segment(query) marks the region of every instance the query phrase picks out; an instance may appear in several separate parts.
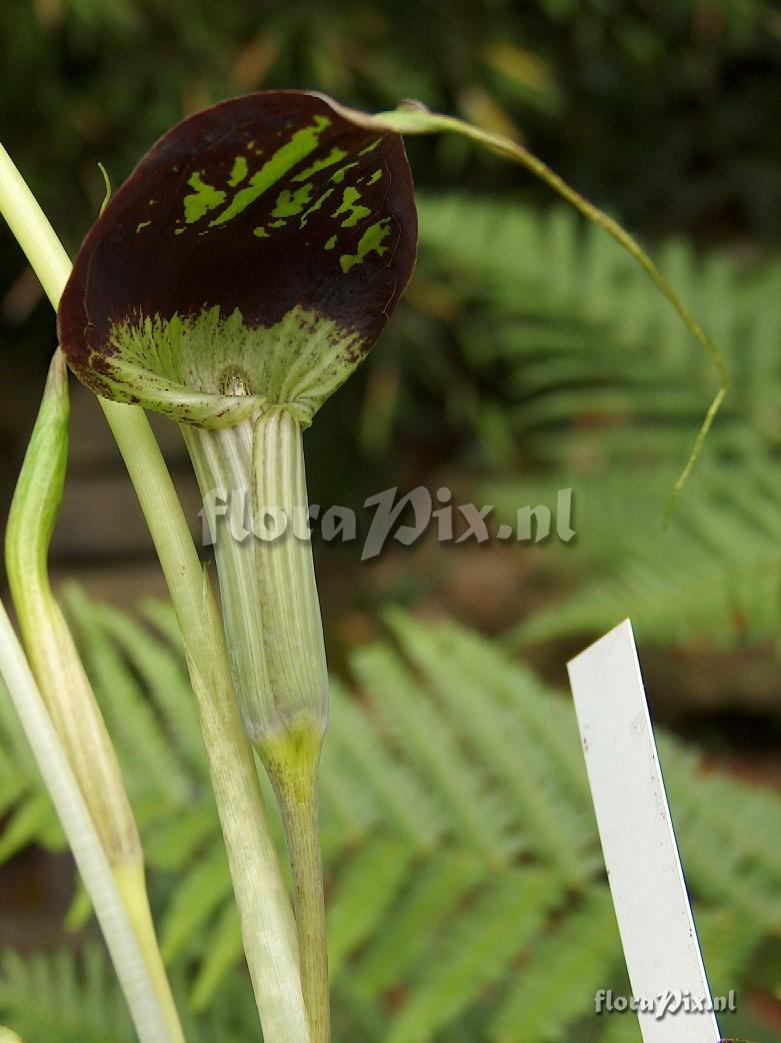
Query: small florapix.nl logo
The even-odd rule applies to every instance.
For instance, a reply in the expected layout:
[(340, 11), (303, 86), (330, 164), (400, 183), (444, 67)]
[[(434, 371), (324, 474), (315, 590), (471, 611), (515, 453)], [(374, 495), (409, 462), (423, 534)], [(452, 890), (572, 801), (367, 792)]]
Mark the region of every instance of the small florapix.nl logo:
[(317, 504), (291, 510), (270, 506), (253, 511), (251, 490), (218, 488), (204, 495), (201, 512), (203, 545), (208, 546), (226, 538), (242, 543), (251, 537), (270, 544), (287, 537), (309, 542), (314, 534), (324, 541), (345, 543), (363, 539), (361, 561), (377, 558), (391, 540), (408, 548), (430, 532), (437, 541), (463, 545), (470, 543), (484, 544), (490, 540), (537, 544), (554, 538), (568, 544), (575, 536), (573, 489), (558, 490), (555, 505), (537, 504), (518, 507), (513, 518), (494, 525), (492, 505), (455, 504), (451, 490), (443, 486), (433, 492), (423, 485), (403, 494), (395, 486), (366, 498), (363, 504), (365, 518), (349, 507), (330, 506), (324, 510)]
[(628, 1011), (650, 1015), (660, 1021), (669, 1015), (686, 1014), (700, 1014), (734, 1012), (737, 1008), (734, 988), (725, 995), (710, 997), (699, 997), (687, 991), (677, 990), (667, 990), (656, 995), (642, 997), (619, 995), (608, 989), (601, 989), (594, 995), (595, 1013), (624, 1013)]

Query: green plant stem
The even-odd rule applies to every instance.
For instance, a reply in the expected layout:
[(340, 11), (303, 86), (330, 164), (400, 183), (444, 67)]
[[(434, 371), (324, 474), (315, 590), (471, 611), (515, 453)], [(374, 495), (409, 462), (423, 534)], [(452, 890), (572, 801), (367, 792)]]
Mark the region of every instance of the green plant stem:
[(237, 900), (246, 955), (267, 1043), (298, 1043), (309, 1039), (297, 960), (293, 917), (267, 820), (252, 752), (242, 728), (227, 660), (222, 621), (208, 579), (199, 560), (177, 496), (156, 441), (144, 414), (136, 407), (104, 402), (104, 409), (128, 470), (160, 558), (184, 641), (188, 668), (197, 700), (206, 751)]
[[(215, 544), (226, 632), (231, 648), (231, 666), (245, 729), (272, 780), (285, 828), (293, 880), (302, 984), (313, 1043), (328, 1043), (330, 1036), (329, 986), (324, 896), (318, 820), (318, 772), (320, 751), (327, 720), (328, 680), (320, 610), (312, 557), (301, 429), (297, 420), (284, 409), (276, 409), (227, 429), (210, 430), (181, 425), (205, 504), (212, 505), (208, 521)], [(274, 519), (270, 532), (265, 528), (264, 517)], [(218, 508), (229, 516), (218, 519)]]
[(141, 1043), (173, 1043), (166, 1016), (159, 1002), (154, 982), (101, 842), (81, 792), (4, 607), (0, 602), (0, 673), (4, 679), (45, 783), (54, 804), (83, 881), (89, 894), (126, 998)]
[(318, 780), (321, 739), (317, 734), (304, 731), (295, 746), (287, 740), (280, 744), (259, 742), (257, 747), (273, 784), (281, 809), (294, 885), (294, 896), (303, 992), (313, 1043), (327, 1043), (330, 1039), (330, 998), (323, 872), (319, 825), (319, 789)]
[(304, 526), (308, 535), (308, 501), (305, 482), (301, 428), (288, 412), (279, 409), (223, 430), (180, 425), (198, 480), (214, 542), (226, 630), (231, 648), (231, 668), (245, 730), (254, 746), (263, 737), (295, 731), (301, 722), (311, 723), (323, 735), (327, 723), (328, 680), (321, 617), (312, 558), (311, 540), (302, 538)]
[(300, 423), (284, 408), (264, 414), (255, 423), (252, 448), (253, 520), (260, 527), (259, 515), (266, 507), (281, 508), (288, 527), (279, 540), (259, 547), (258, 576), (260, 581), (261, 629), (267, 654), (268, 682), (276, 707), (285, 710), (282, 719), (251, 738), (272, 780), (283, 818), (293, 879), (302, 983), (313, 1043), (330, 1043), (330, 1014), (328, 958), (322, 860), (319, 829), (319, 773), (320, 754), (328, 716), (328, 676), (320, 608), (310, 539), (295, 530), (309, 513), (302, 436)]
[(71, 271), (70, 259), (52, 229), (40, 206), (4, 148), (0, 143), (0, 212), (26, 256), (52, 305), (56, 310), (63, 289)]
[[(160, 559), (184, 641), (189, 670), (197, 700), (209, 765), (240, 915), (243, 940), (266, 1043), (310, 1043), (299, 974), (292, 914), (267, 822), (252, 751), (244, 735), (236, 707), (219, 613), (211, 588), (204, 575), (178, 497), (148, 421), (140, 408), (99, 400), (124, 459)], [(55, 308), (70, 271), (70, 261), (42, 211), (4, 149), (0, 145), (0, 208)]]

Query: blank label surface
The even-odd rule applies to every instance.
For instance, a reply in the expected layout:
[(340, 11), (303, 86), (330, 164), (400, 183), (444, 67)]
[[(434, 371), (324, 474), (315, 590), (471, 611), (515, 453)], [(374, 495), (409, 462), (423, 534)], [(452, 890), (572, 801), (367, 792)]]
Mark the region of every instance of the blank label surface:
[[(662, 779), (631, 626), (627, 620), (567, 664), (606, 867), (634, 998), (658, 1001), (660, 996), (689, 996), (699, 1001), (710, 1001), (710, 993), (695, 930)], [(721, 1035), (713, 1012), (669, 1012), (659, 1018), (659, 1007), (653, 1012), (638, 1012), (644, 1043), (717, 1043)], [(603, 1014), (604, 1019), (635, 1017), (631, 1012)]]

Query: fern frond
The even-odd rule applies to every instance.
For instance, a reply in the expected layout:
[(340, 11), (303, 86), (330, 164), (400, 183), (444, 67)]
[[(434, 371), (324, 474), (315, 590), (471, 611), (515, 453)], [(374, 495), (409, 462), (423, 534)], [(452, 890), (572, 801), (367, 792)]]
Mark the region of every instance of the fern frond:
[(325, 861), (330, 863), (336, 860), (344, 851), (361, 845), (381, 816), (378, 807), (364, 786), (356, 783), (355, 777), (348, 771), (342, 770), (338, 747), (334, 744), (326, 744), (322, 756), (320, 795), (321, 811), (321, 844)]
[(598, 886), (585, 895), (578, 909), (564, 922), (563, 926), (535, 946), (522, 974), (502, 1002), (488, 1028), (487, 1036), (496, 1043), (549, 1043), (565, 1039), (572, 1024), (593, 1012), (595, 992), (604, 987), (612, 968), (621, 962), (621, 946), (611, 899), (606, 887)]
[(0, 1017), (11, 1024), (25, 1041), (56, 1043), (134, 1043), (135, 1036), (125, 1003), (103, 950), (91, 945), (78, 958), (65, 951), (49, 955), (38, 955), (25, 959), (10, 951), (4, 952), (0, 958)]
[[(710, 852), (715, 856), (719, 846), (723, 845), (726, 857), (734, 862), (739, 877), (747, 872), (755, 873), (765, 882), (761, 890), (770, 889), (768, 915), (778, 905), (771, 895), (781, 890), (781, 861), (778, 856), (781, 833), (781, 807), (772, 794), (734, 779), (702, 771), (699, 762), (668, 736), (662, 736), (660, 747), (664, 760), (665, 777), (684, 837), (691, 830), (692, 840), (686, 842), (686, 850), (693, 849), (703, 839), (706, 848), (699, 848), (699, 858), (705, 858)], [(706, 840), (699, 835), (706, 833), (710, 839)]]
[(25, 799), (18, 802), (3, 830), (0, 840), (0, 864), (7, 861), (14, 855), (36, 841), (48, 847), (59, 847), (62, 839), (62, 834), (56, 827), (50, 800), (45, 792), (33, 792)]
[(697, 931), (713, 996), (725, 996), (734, 988), (743, 968), (747, 967), (758, 946), (764, 932), (756, 922), (741, 916), (738, 911), (727, 909), (711, 909), (697, 915)]
[(715, 839), (708, 827), (694, 821), (688, 821), (681, 839), (682, 858), (693, 886), (714, 905), (735, 909), (752, 924), (777, 931), (781, 928), (781, 894), (777, 884), (771, 884), (760, 871), (743, 863), (739, 852)]
[(473, 748), (476, 756), (506, 789), (514, 811), (518, 814), (524, 837), (531, 849), (549, 861), (566, 882), (581, 886), (597, 865), (592, 822), (562, 794), (558, 779), (549, 759), (538, 744), (537, 738), (520, 724), (517, 713), (497, 702), (491, 686), (482, 686), (463, 656), (453, 655), (448, 640), (439, 640), (436, 629), (419, 625), (410, 617), (395, 611), (389, 618), (406, 654), (427, 679), (446, 705), (452, 721), (461, 723), (464, 737)]
[(356, 991), (348, 975), (341, 975), (332, 986), (333, 1005), (333, 1020), (334, 1040), (349, 1043), (374, 1043), (382, 1039), (387, 1027), (387, 1013), (382, 1004), (374, 1001)]
[(386, 1037), (386, 1043), (421, 1043), (432, 1038), (438, 1030), (457, 1018), (486, 988), (504, 977), (515, 958), (519, 957), (542, 927), (549, 911), (560, 897), (561, 891), (552, 875), (536, 870), (511, 869), (504, 872), (497, 880), (454, 925), (439, 957), (419, 969), (406, 1001), (393, 1021)]
[(160, 925), (161, 950), (165, 961), (171, 961), (197, 937), (205, 924), (223, 902), (232, 897), (232, 886), (224, 848), (216, 843), (182, 878), (170, 904), (165, 912)]
[(347, 765), (352, 764), (361, 782), (360, 792), (365, 786), (372, 792), (386, 821), (390, 821), (402, 834), (407, 836), (424, 851), (435, 845), (445, 829), (445, 818), (427, 789), (421, 785), (417, 776), (391, 755), (370, 719), (343, 690), (339, 684), (332, 684), (332, 720), (328, 738), (328, 755), (338, 762), (338, 770), (344, 772)]
[[(460, 339), (477, 374), (499, 361), (510, 367), (509, 389), (517, 394), (504, 404), (513, 416), (513, 424), (528, 424), (528, 411), (561, 387), (578, 393), (560, 417), (594, 414), (593, 404), (606, 389), (628, 387), (631, 415), (661, 422), (683, 416), (695, 427), (702, 404), (709, 396), (712, 378), (707, 359), (692, 349), (686, 331), (671, 309), (617, 245), (568, 210), (555, 207), (543, 212), (500, 201), (457, 196), (420, 199), (421, 268), (457, 285), (476, 310), (459, 317)], [(734, 374), (733, 390), (721, 425), (733, 424), (740, 415), (756, 421), (761, 414), (767, 419), (768, 391), (781, 377), (777, 348), (781, 335), (777, 265), (757, 273), (740, 267), (729, 255), (714, 252), (703, 261), (688, 244), (673, 240), (658, 248), (659, 266), (697, 314), (704, 315), (719, 335), (719, 347)], [(487, 339), (481, 305), (490, 310), (492, 335)], [(680, 432), (679, 448), (691, 433)], [(535, 424), (535, 445), (543, 431)], [(540, 368), (526, 371), (529, 363)]]
[(183, 869), (197, 859), (215, 836), (216, 830), (215, 826), (216, 810), (210, 801), (204, 800), (189, 809), (183, 809), (176, 815), (151, 822), (145, 831), (144, 846), (147, 860), (158, 869), (171, 872)]
[(147, 629), (140, 626), (125, 614), (104, 605), (101, 609), (101, 624), (104, 631), (126, 658), (131, 668), (140, 678), (159, 712), (172, 741), (171, 746), (187, 763), (188, 773), (198, 770), (202, 761), (203, 743), (194, 699), (190, 697), (191, 691), (189, 678), (181, 658), (169, 645), (156, 641)]
[[(119, 649), (102, 625), (99, 610), (87, 600), (83, 593), (72, 587), (68, 599), (68, 607), (82, 640), (85, 665), (96, 688), (96, 694), (112, 737), (117, 744), (123, 774), (135, 795), (146, 792), (154, 794), (154, 800), (137, 808), (140, 819), (142, 809), (152, 811), (162, 799), (168, 805), (186, 806), (191, 787), (188, 775), (151, 707), (141, 683), (128, 668)], [(123, 751), (132, 751), (132, 755), (123, 757)]]
[[(590, 536), (579, 545), (579, 571), (593, 564), (594, 578), (586, 579), (566, 600), (536, 614), (519, 628), (516, 635), (522, 645), (576, 633), (600, 633), (631, 614), (637, 633), (646, 641), (675, 646), (704, 635), (723, 647), (773, 640), (781, 626), (781, 557), (776, 533), (781, 530), (781, 464), (771, 456), (755, 454), (751, 463), (739, 464), (733, 459), (721, 465), (703, 466), (667, 533), (647, 523), (667, 477), (647, 478), (642, 469), (633, 474), (625, 470), (589, 483), (569, 476), (555, 480), (575, 489), (577, 526)], [(555, 554), (564, 570), (570, 569), (565, 550)], [(509, 490), (498, 495), (505, 502), (509, 502)]]
[(576, 807), (591, 812), (591, 802), (583, 758), (572, 754), (580, 743), (576, 720), (568, 699), (544, 684), (528, 667), (508, 655), (496, 644), (449, 620), (442, 620), (428, 624), (431, 634), (440, 644), (443, 658), (455, 664), (485, 697), (512, 713), (530, 741), (535, 743), (549, 761), (549, 771)]
[(474, 889), (486, 877), (486, 867), (473, 855), (462, 851), (446, 849), (434, 855), (416, 872), (381, 930), (374, 933), (372, 942), (351, 970), (352, 987), (362, 995), (375, 997), (396, 983), (407, 979), (410, 969), (419, 962), (444, 922), (448, 922)]
[[(498, 646), (453, 623), (420, 621), (397, 613), (390, 618), (400, 650), (385, 642), (362, 648), (350, 658), (358, 687), (335, 684), (332, 725), (323, 760), (323, 825), (337, 1038), (357, 1043), (401, 1043), (434, 1038), (449, 1043), (515, 1039), (526, 1009), (552, 1037), (598, 1031), (631, 1039), (633, 1019), (619, 1015), (598, 1023), (584, 1004), (611, 973), (608, 917), (600, 921), (596, 909), (609, 907), (572, 704)], [(143, 629), (129, 629), (89, 603), (80, 607), (88, 625), (82, 635), (89, 665), (101, 668), (98, 697), (119, 725), (128, 707), (130, 726), (117, 729), (120, 762), (133, 762), (136, 742), (150, 729), (156, 734), (146, 753), (158, 763), (128, 773), (132, 799), (151, 808), (141, 819), (153, 893), (175, 982), (187, 976), (183, 1007), (190, 1043), (254, 1039), (253, 1009), (242, 964), (240, 933), (204, 762), (177, 737), (175, 722), (192, 710), (192, 695), (168, 663), (168, 710), (155, 700), (140, 665), (157, 661), (159, 638), (149, 658), (141, 647)], [(781, 806), (776, 797), (714, 772), (706, 772), (697, 754), (661, 733), (660, 755), (705, 950), (716, 980), (739, 986), (746, 978), (754, 952), (777, 950), (781, 919), (781, 868), (777, 856)], [(14, 746), (15, 724), (0, 697), (0, 792), (14, 776), (23, 781), (9, 791), (7, 811), (20, 817), (9, 844), (43, 841), (55, 819), (43, 802), (39, 818), (24, 809), (43, 794), (24, 746)], [(0, 979), (0, 1019), (27, 1032), (26, 1043), (124, 1042), (120, 1035), (54, 1023), (43, 1007), (53, 999), (52, 968), (43, 960), (40, 1026), (16, 1017), (30, 994), (31, 965)], [(576, 856), (568, 865), (563, 836), (532, 812), (528, 785), (549, 815), (562, 813)], [(102, 1018), (95, 988), (81, 983), (87, 969), (77, 961), (70, 988), (94, 998), (94, 1024)], [(165, 770), (173, 747), (187, 799), (171, 791)], [(145, 613), (161, 634), (172, 627), (169, 609), (149, 605)], [(567, 975), (581, 983), (570, 996), (556, 998)], [(581, 957), (570, 971), (572, 953)]]
[(192, 988), (191, 999), (193, 1010), (198, 1013), (203, 1012), (208, 1006), (224, 977), (243, 960), (243, 951), (238, 911), (234, 903), (227, 903), (218, 917), (214, 927), (210, 934), (210, 943), (199, 969)]
[(329, 901), (328, 912), (329, 954), (330, 974), (337, 978), (345, 960), (377, 927), (407, 878), (412, 867), (414, 850), (400, 838), (376, 833), (355, 855), (339, 874)]
[(660, 531), (663, 508), (713, 386), (708, 364), (687, 342), (684, 327), (613, 242), (566, 211), (535, 212), (506, 202), (424, 196), (421, 202), (421, 270), (427, 278), (458, 287), (457, 321), (447, 335), (460, 347), (461, 359), (428, 367), (427, 392), (448, 399), (459, 389), (452, 413), (485, 439), (484, 457), (501, 461), (503, 478), (479, 482), (475, 499), (497, 505), (500, 520), (513, 522), (516, 508), (529, 503), (554, 503), (558, 488), (574, 489), (578, 554), (552, 545), (543, 552), (558, 576), (579, 580), (575, 593), (524, 623), (519, 634), (525, 644), (572, 634), (597, 634), (631, 614), (643, 639), (676, 646), (693, 639), (718, 639), (722, 647), (774, 641), (781, 626), (781, 573), (777, 535), (781, 525), (781, 427), (778, 420), (781, 401), (781, 267), (776, 260), (749, 266), (720, 251), (701, 255), (685, 242), (672, 241), (659, 247), (660, 266), (696, 313), (706, 316), (732, 373), (732, 389), (706, 447), (705, 456), (666, 533)]
[(465, 756), (451, 725), (420, 689), (414, 676), (390, 649), (380, 646), (358, 650), (352, 661), (355, 675), (370, 696), (381, 719), (394, 736), (402, 756), (412, 754), (449, 803), (452, 825), (464, 842), (475, 847), (494, 864), (503, 865), (518, 847), (519, 837), (511, 831), (507, 808), (488, 787), (483, 772)]

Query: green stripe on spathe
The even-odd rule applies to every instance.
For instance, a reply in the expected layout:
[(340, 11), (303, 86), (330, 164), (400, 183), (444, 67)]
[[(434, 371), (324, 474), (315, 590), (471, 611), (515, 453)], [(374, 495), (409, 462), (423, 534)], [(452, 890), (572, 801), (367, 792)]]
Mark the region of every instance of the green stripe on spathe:
[(242, 212), (271, 186), (275, 184), (299, 162), (318, 147), (320, 134), (332, 123), (327, 116), (315, 115), (311, 125), (295, 132), (287, 143), (277, 150), (251, 178), (248, 185), (237, 192), (228, 206), (210, 222), (210, 227), (222, 225)]
[(183, 201), (185, 222), (191, 224), (201, 219), (204, 215), (220, 206), (226, 198), (226, 192), (217, 188), (210, 184), (203, 181), (201, 173), (196, 172), (189, 178), (187, 183), (194, 191), (184, 197)]
[(381, 256), (386, 252), (387, 248), (381, 244), (390, 231), (390, 222), (387, 217), (369, 226), (359, 241), (356, 255), (341, 255), (340, 260), (341, 269), (347, 274), (357, 264), (361, 264), (369, 253), (375, 252)]
[(322, 159), (317, 160), (303, 171), (292, 178), (292, 181), (297, 182), (305, 181), (325, 169), (336, 164), (347, 157), (347, 152), (342, 149), (334, 147), (328, 155)]

